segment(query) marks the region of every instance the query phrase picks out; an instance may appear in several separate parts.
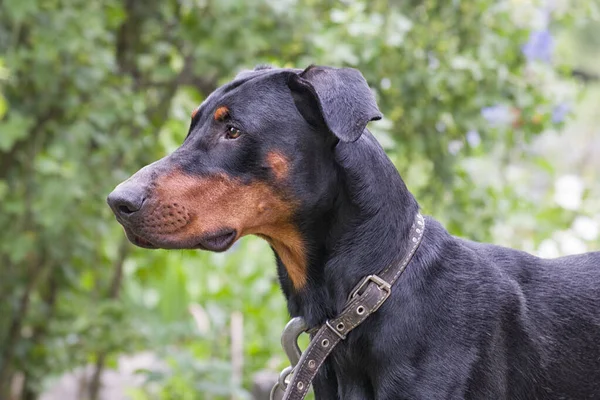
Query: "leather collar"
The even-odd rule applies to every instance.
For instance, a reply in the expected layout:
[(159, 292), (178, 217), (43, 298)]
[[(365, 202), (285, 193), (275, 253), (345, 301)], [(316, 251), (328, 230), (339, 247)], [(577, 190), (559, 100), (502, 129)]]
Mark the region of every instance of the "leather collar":
[[(393, 263), (388, 266), (379, 274), (367, 276), (361, 280), (351, 293), (341, 313), (335, 318), (328, 320), (314, 333), (316, 329), (311, 330), (311, 342), (292, 371), (291, 377), (282, 400), (303, 400), (320, 367), (338, 343), (346, 339), (348, 333), (362, 323), (382, 305), (390, 295), (394, 284), (411, 261), (423, 238), (425, 226), (425, 220), (421, 214), (417, 213), (409, 235), (412, 245), (409, 251), (399, 263)], [(271, 395), (277, 390), (279, 385), (276, 385)]]

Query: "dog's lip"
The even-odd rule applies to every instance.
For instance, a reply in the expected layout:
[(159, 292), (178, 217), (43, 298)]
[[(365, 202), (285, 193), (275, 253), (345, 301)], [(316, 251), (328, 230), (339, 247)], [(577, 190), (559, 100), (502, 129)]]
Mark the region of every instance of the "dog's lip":
[(193, 244), (188, 241), (187, 244), (183, 242), (174, 242), (157, 239), (150, 240), (135, 233), (128, 227), (124, 227), (126, 235), (130, 242), (139, 247), (149, 249), (197, 249), (216, 252), (222, 252), (228, 250), (236, 240), (238, 236), (237, 230), (230, 228), (226, 228), (204, 235)]
[(126, 227), (124, 227), (125, 232), (127, 236), (130, 241), (131, 242), (137, 246), (140, 247), (148, 249), (157, 249), (160, 247), (153, 244), (153, 243), (146, 239), (132, 232), (132, 230)]
[(196, 247), (200, 249), (205, 250), (216, 252), (221, 252), (225, 251), (230, 248), (237, 238), (237, 230), (230, 228), (226, 228), (209, 234), (204, 235), (199, 241)]

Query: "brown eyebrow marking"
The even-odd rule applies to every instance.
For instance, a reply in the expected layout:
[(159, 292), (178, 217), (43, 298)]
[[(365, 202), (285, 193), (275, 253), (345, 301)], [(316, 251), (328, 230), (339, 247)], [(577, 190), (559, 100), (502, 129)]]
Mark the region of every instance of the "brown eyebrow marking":
[(199, 111), (200, 107), (195, 108), (192, 112), (191, 115), (192, 120), (194, 118), (195, 118)]
[(214, 116), (214, 120), (217, 121), (221, 121), (227, 117), (229, 113), (229, 109), (225, 106), (219, 106), (215, 111)]
[(275, 151), (271, 151), (266, 155), (267, 162), (276, 178), (279, 180), (283, 180), (287, 178), (288, 174), (289, 167), (289, 163), (287, 159), (280, 153)]

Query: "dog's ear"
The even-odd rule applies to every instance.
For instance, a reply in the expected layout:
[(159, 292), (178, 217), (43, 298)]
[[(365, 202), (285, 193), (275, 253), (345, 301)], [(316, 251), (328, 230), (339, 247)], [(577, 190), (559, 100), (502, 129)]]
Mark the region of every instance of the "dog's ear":
[(298, 110), (307, 121), (314, 126), (324, 125), (335, 137), (344, 142), (352, 142), (357, 140), (361, 135), (369, 121), (382, 119), (382, 115), (377, 106), (374, 96), (362, 74), (357, 70), (350, 68), (336, 68), (311, 66), (300, 73), (289, 74), (288, 84)]

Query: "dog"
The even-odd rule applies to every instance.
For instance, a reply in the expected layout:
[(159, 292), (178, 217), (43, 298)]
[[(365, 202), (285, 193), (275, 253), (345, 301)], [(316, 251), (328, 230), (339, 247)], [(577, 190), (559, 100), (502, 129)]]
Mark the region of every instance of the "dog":
[[(131, 242), (143, 248), (194, 249), (222, 252), (244, 235), (256, 235), (266, 240), (275, 252), (278, 275), (291, 317), (302, 316), (310, 327), (317, 327), (339, 314), (353, 287), (367, 275), (376, 274), (409, 251), (408, 233), (420, 207), (380, 145), (365, 126), (382, 117), (369, 86), (360, 72), (354, 69), (311, 66), (304, 70), (261, 67), (240, 73), (233, 81), (217, 89), (193, 112), (188, 134), (182, 145), (170, 155), (147, 166), (116, 187), (107, 200)], [(454, 238), (435, 220), (426, 216), (422, 243), (407, 268), (392, 288), (391, 297), (335, 349), (320, 370), (313, 384), (317, 399), (365, 400), (504, 399), (574, 400), (600, 399), (600, 252), (547, 260), (516, 250)]]

